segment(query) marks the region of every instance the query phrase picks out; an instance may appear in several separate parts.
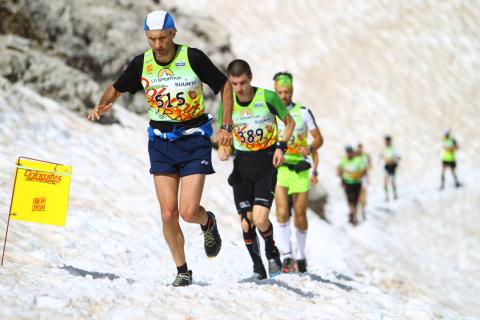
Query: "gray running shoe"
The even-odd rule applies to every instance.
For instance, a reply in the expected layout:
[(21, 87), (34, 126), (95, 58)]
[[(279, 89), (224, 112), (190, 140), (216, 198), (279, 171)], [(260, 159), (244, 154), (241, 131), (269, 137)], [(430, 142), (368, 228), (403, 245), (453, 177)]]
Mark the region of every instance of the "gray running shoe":
[(296, 271), (294, 258), (286, 257), (288, 258), (284, 258), (282, 265), (282, 273), (291, 273)]
[(190, 270), (186, 273), (178, 273), (176, 277), (172, 284), (173, 287), (178, 287), (187, 286), (191, 284), (193, 279), (192, 276), (192, 271)]
[(204, 249), (207, 257), (212, 258), (216, 257), (220, 251), (222, 242), (218, 230), (216, 221), (215, 216), (212, 212), (206, 212), (211, 217), (212, 221), (211, 225), (206, 229), (202, 228), (202, 230), (204, 237)]

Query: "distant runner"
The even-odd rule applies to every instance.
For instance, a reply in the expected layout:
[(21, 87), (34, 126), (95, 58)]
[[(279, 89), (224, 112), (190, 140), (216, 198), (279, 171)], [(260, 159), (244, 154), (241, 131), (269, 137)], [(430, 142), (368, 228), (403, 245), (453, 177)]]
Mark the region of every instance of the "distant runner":
[(368, 173), (371, 168), (371, 157), (369, 154), (364, 151), (362, 143), (358, 143), (357, 146), (357, 154), (363, 162), (364, 166), (366, 169), (365, 174), (362, 179), (362, 185), (360, 193), (359, 201), (362, 212), (362, 217), (365, 221), (366, 217), (367, 193), (367, 189), (369, 182), (369, 178)]
[(361, 158), (357, 156), (355, 151), (352, 146), (347, 146), (345, 149), (346, 155), (341, 161), (337, 169), (337, 175), (341, 178), (341, 182), (346, 194), (348, 205), (350, 210), (349, 215), (349, 222), (354, 226), (358, 225), (357, 210), (360, 193), (362, 185), (362, 178), (365, 174), (366, 170), (365, 166)]
[(453, 177), (455, 182), (455, 187), (460, 187), (461, 185), (458, 179), (455, 171), (456, 169), (456, 152), (458, 149), (458, 144), (455, 138), (451, 134), (450, 130), (448, 129), (444, 131), (443, 147), (442, 162), (441, 181), (441, 185), (440, 190), (444, 189), (445, 183), (445, 172), (447, 168), (450, 168)]
[(389, 202), (389, 181), (392, 187), (393, 197), (395, 199), (398, 199), (397, 193), (397, 189), (395, 180), (395, 176), (397, 167), (400, 160), (400, 156), (393, 147), (392, 140), (391, 136), (386, 135), (385, 140), (385, 148), (383, 154), (384, 161), (385, 163), (384, 167), (385, 171), (384, 184), (385, 196), (385, 200)]

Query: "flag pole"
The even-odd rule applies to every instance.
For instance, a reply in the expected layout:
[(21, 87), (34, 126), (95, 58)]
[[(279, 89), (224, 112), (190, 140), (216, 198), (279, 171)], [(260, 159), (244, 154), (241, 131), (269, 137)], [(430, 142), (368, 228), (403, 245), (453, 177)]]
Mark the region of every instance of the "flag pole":
[(9, 227), (10, 220), (11, 214), (9, 213), (8, 217), (6, 230), (4, 242), (3, 251), (1, 260), (1, 264), (0, 265), (3, 266), (4, 257), (5, 253), (7, 239)]
[[(18, 171), (18, 167), (16, 167), (15, 176), (14, 182), (12, 190), (12, 194), (11, 199), (9, 212), (7, 222), (6, 232), (5, 235), (4, 243), (2, 255), (1, 262), (0, 266), (3, 266), (4, 257), (5, 253), (7, 239), (9, 227), (10, 219), (12, 215), (12, 213), (11, 213), (14, 195), (16, 182)], [(20, 158), (18, 158), (17, 163), (19, 166), (20, 164)]]

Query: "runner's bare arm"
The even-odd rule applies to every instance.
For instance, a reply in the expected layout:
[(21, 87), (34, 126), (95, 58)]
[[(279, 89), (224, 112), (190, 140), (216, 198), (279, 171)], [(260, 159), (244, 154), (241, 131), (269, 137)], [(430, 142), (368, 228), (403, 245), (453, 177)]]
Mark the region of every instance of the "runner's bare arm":
[(313, 161), (312, 168), (312, 172), (310, 180), (312, 184), (317, 184), (318, 182), (318, 174), (317, 170), (319, 161), (318, 157), (318, 153), (317, 150), (315, 150), (311, 153), (312, 159), (312, 163)]
[(99, 120), (101, 115), (105, 113), (111, 109), (113, 105), (113, 104), (122, 94), (122, 93), (118, 91), (111, 84), (105, 91), (101, 98), (99, 103), (91, 110), (87, 117), (88, 120), (93, 120), (91, 121)]
[[(222, 125), (232, 125), (233, 96), (231, 83), (227, 80), (224, 85), (221, 91), (222, 107), (222, 118), (223, 120)], [(220, 129), (217, 134), (216, 139), (213, 139), (218, 142), (219, 146), (230, 146), (232, 143), (232, 133), (224, 129)]]
[[(295, 121), (292, 116), (288, 113), (284, 119), (282, 120), (285, 124), (285, 128), (282, 136), (282, 140), (285, 141), (289, 141), (293, 133), (293, 131), (295, 127)], [(280, 166), (283, 163), (284, 159), (283, 151), (277, 148), (274, 154), (273, 159), (273, 165), (276, 167)]]
[(302, 155), (307, 156), (312, 153), (314, 152), (322, 146), (324, 141), (319, 129), (317, 128), (316, 128), (309, 131), (311, 135), (313, 138), (313, 140), (311, 144), (305, 147), (300, 148), (300, 150), (299, 150)]
[(288, 142), (290, 139), (292, 135), (296, 124), (295, 125), (295, 121), (293, 118), (290, 114), (286, 114), (288, 115), (282, 121), (284, 122), (285, 126), (285, 128), (283, 134), (282, 133), (283, 140)]

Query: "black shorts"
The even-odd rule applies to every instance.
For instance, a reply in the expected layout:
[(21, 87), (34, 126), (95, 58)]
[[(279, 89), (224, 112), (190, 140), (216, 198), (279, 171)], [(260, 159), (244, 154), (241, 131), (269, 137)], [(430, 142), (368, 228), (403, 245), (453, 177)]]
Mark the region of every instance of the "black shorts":
[(457, 168), (456, 167), (456, 161), (442, 161), (442, 162), (445, 167), (449, 167), (453, 169)]
[(389, 175), (393, 176), (395, 175), (396, 167), (397, 169), (397, 164), (395, 163), (393, 164), (385, 164), (385, 167), (384, 165), (385, 170)]
[(269, 208), (271, 208), (274, 197), (276, 182), (277, 169), (272, 165), (274, 148), (272, 152), (258, 151), (250, 156), (246, 156), (242, 154), (238, 155), (234, 160), (234, 168), (229, 178), (229, 183), (233, 188), (234, 200), (238, 213), (242, 214), (252, 210), (254, 205), (260, 205)]
[(361, 183), (350, 184), (344, 183), (345, 190), (347, 198), (348, 203), (355, 205), (357, 205), (361, 189)]

